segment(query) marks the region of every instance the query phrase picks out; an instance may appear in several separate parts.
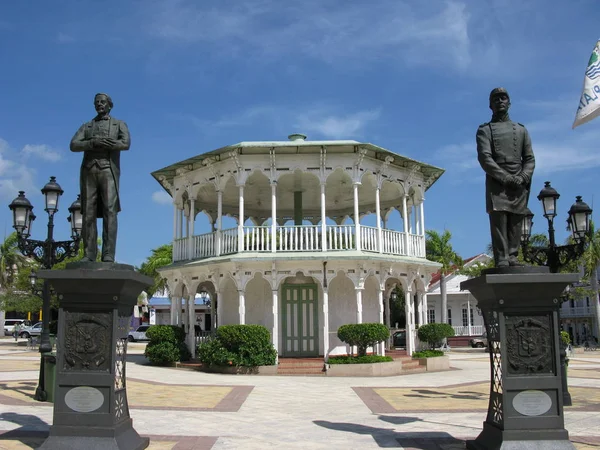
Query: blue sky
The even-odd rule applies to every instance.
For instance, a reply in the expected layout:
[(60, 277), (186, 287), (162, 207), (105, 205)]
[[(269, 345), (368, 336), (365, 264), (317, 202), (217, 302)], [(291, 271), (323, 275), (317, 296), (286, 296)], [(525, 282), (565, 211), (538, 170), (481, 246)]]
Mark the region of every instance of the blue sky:
[[(44, 239), (46, 221), (40, 189), (53, 174), (65, 192), (57, 219), (56, 239), (68, 238), (66, 209), (78, 194), (80, 155), (69, 152), (68, 143), (80, 124), (94, 117), (93, 97), (96, 92), (108, 92), (116, 104), (111, 114), (127, 122), (132, 135), (132, 150), (122, 155), (121, 204), (117, 260), (138, 266), (154, 248), (172, 239), (172, 207), (149, 172), (177, 161), (237, 142), (255, 140), (285, 140), (288, 133), (303, 132), (311, 139), (357, 139), (447, 169), (446, 173), (426, 194), (426, 228), (452, 231), (454, 248), (465, 257), (484, 251), (490, 240), (484, 197), (484, 175), (476, 160), (475, 133), (478, 125), (489, 120), (488, 93), (495, 86), (506, 86), (512, 98), (511, 118), (529, 127), (537, 162), (530, 207), (536, 215), (534, 231), (545, 231), (536, 195), (548, 179), (559, 192), (558, 240), (568, 236), (562, 224), (577, 194), (593, 205), (600, 162), (600, 119), (571, 130), (588, 59), (600, 32), (597, 22), (600, 6), (597, 0), (511, 0), (429, 1), (373, 0), (369, 1), (305, 0), (298, 2), (267, 0), (123, 0), (117, 1), (61, 0), (38, 2), (26, 1), (0, 2), (0, 84), (2, 102), (0, 119), (0, 201), (7, 204), (23, 189), (38, 211), (33, 237)], [(8, 206), (0, 209), (2, 232), (11, 232), (12, 220)]]

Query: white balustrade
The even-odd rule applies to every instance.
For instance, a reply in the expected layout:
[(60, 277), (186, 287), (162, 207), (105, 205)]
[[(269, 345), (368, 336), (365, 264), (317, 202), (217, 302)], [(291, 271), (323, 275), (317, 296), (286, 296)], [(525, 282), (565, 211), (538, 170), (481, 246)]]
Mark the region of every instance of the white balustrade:
[(377, 229), (376, 227), (371, 227), (362, 225), (360, 226), (361, 242), (361, 250), (366, 251), (378, 252), (378, 248)]
[[(272, 252), (271, 226), (243, 226), (243, 248), (238, 250), (238, 228), (232, 228), (221, 231), (221, 254), (230, 254), (238, 252)], [(308, 225), (277, 227), (276, 252), (320, 251), (322, 243), (321, 234), (321, 226)], [(405, 246), (405, 233), (382, 228), (382, 235), (381, 251), (386, 254), (425, 257), (425, 241), (423, 236), (411, 234), (408, 237), (408, 250)], [(189, 238), (181, 238), (173, 241), (173, 255), (174, 261), (212, 257), (216, 255), (216, 232), (192, 236), (191, 256), (189, 252)], [(343, 251), (355, 249), (355, 225), (327, 225), (327, 251)], [(379, 252), (378, 235), (377, 227), (360, 226), (362, 251)], [(576, 315), (589, 315), (580, 310), (570, 313)]]
[(193, 251), (193, 258), (203, 258), (210, 257), (215, 255), (215, 239), (216, 233), (214, 232), (193, 236), (193, 241), (192, 245)]
[(402, 255), (406, 255), (405, 246), (404, 233), (387, 229), (382, 229), (382, 252), (387, 254)]
[(484, 325), (472, 325), (471, 327), (467, 326), (453, 326), (454, 331), (456, 336), (481, 336), (484, 331)]
[(409, 256), (425, 257), (424, 242), (424, 237), (420, 235), (409, 234)]
[(271, 251), (271, 226), (243, 226), (244, 236), (244, 246), (243, 251), (256, 252)]
[(189, 259), (187, 258), (188, 250), (188, 238), (182, 238), (174, 240), (173, 245), (173, 261), (179, 261)]
[(226, 229), (221, 231), (221, 254), (231, 254), (237, 252), (238, 242), (238, 227), (234, 228)]
[(355, 248), (354, 237), (355, 225), (327, 225), (327, 250), (350, 250)]
[(560, 314), (561, 318), (566, 318), (581, 317), (592, 316), (595, 312), (592, 307), (588, 306), (574, 307), (567, 307), (563, 306), (560, 310)]
[(277, 251), (316, 251), (320, 249), (320, 226), (308, 225), (310, 226), (283, 226), (278, 228), (278, 246)]

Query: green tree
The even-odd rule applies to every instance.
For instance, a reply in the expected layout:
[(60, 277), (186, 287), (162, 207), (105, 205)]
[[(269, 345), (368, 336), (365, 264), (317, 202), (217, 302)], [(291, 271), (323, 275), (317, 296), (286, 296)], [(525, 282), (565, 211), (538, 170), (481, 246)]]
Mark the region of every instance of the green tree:
[(141, 266), (139, 270), (142, 274), (152, 277), (154, 280), (154, 284), (146, 289), (149, 299), (153, 296), (156, 291), (168, 291), (168, 286), (166, 280), (157, 270), (163, 267), (172, 264), (172, 244), (165, 244), (153, 249), (151, 254)]
[(596, 330), (592, 332), (596, 337), (600, 337), (600, 302), (597, 271), (600, 264), (600, 230), (595, 230), (594, 222), (590, 221), (590, 232), (586, 240), (586, 247), (581, 260), (582, 266), (583, 264), (584, 276), (589, 280), (591, 288), (590, 296), (593, 302), (596, 319)]
[(24, 257), (19, 250), (17, 233), (13, 232), (8, 236), (0, 246), (0, 290), (8, 289), (11, 285), (19, 269), (27, 264), (27, 258)]
[(447, 304), (446, 281), (446, 276), (455, 270), (462, 268), (463, 264), (463, 260), (454, 250), (450, 242), (452, 236), (450, 231), (446, 230), (441, 234), (434, 230), (426, 230), (426, 255), (427, 259), (441, 264), (440, 273), (440, 293), (442, 305), (442, 323), (447, 323)]

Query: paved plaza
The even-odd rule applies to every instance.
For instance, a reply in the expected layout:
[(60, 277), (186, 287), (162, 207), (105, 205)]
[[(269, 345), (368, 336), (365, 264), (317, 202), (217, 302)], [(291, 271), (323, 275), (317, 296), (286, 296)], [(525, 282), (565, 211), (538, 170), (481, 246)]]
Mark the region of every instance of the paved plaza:
[[(145, 344), (130, 344), (127, 368), (128, 396), (134, 427), (141, 435), (150, 437), (150, 450), (249, 449), (365, 449), (388, 448), (453, 450), (464, 448), (464, 440), (476, 437), (480, 432), (487, 408), (490, 370), (487, 355), (482, 352), (450, 352), (452, 370), (438, 373), (422, 373), (380, 378), (339, 378), (316, 376), (265, 376), (209, 374), (187, 369), (150, 367), (142, 354)], [(32, 397), (37, 384), (39, 357), (36, 353), (6, 337), (0, 340), (0, 449), (35, 449), (45, 440), (52, 420), (52, 404), (35, 402)], [(578, 350), (572, 358), (569, 368), (569, 383), (574, 405), (566, 408), (565, 421), (572, 441), (578, 449), (600, 449), (600, 352), (585, 352)]]

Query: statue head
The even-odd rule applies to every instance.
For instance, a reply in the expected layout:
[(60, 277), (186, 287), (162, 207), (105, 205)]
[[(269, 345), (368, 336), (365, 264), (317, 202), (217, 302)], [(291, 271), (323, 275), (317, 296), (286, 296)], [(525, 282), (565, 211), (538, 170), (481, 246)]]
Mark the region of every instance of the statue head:
[(506, 89), (502, 87), (498, 87), (493, 89), (490, 93), (489, 98), (489, 106), (492, 111), (494, 115), (502, 115), (507, 113), (510, 106), (510, 98), (508, 93)]
[(99, 116), (104, 116), (109, 114), (113, 106), (112, 98), (108, 94), (102, 93), (97, 93), (94, 98), (94, 104), (96, 111)]

